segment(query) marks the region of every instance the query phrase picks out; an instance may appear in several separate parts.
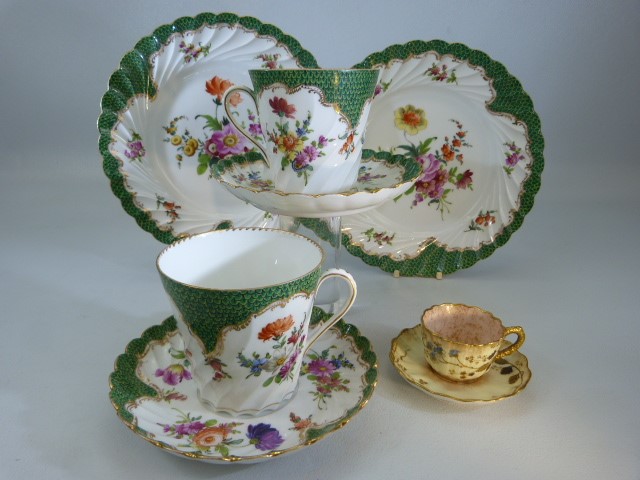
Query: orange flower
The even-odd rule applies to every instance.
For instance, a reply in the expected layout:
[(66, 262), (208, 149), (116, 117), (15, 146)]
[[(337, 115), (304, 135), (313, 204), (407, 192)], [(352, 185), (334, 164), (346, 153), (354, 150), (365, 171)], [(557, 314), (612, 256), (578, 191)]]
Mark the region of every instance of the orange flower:
[(215, 96), (220, 101), (223, 95), (229, 87), (230, 88), (233, 84), (228, 80), (224, 80), (217, 76), (215, 76), (210, 80), (206, 81), (206, 91), (210, 94)]
[(456, 138), (452, 140), (452, 145), (455, 147), (460, 147), (462, 143), (461, 142), (459, 139)]
[(235, 92), (230, 95), (229, 94), (228, 100), (230, 104), (234, 107), (236, 107), (242, 102), (242, 98), (239, 92)]
[(448, 162), (452, 161), (455, 157), (455, 153), (454, 152), (448, 144), (444, 144), (441, 149), (445, 160)]
[(259, 332), (258, 337), (260, 340), (265, 341), (275, 338), (279, 337), (294, 326), (294, 320), (291, 314), (289, 316), (282, 318), (268, 324)]
[(216, 426), (205, 428), (196, 434), (193, 439), (194, 443), (200, 447), (204, 447), (206, 448), (218, 445), (224, 441), (232, 432), (232, 428), (226, 424), (221, 424)]

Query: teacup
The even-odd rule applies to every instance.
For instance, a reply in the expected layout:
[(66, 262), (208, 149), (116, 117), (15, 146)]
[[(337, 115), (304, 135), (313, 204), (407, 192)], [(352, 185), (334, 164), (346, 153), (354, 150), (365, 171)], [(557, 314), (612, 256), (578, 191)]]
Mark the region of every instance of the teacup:
[[(488, 372), (493, 362), (518, 350), (526, 340), (524, 331), (521, 326), (504, 327), (500, 319), (489, 312), (477, 307), (458, 304), (441, 304), (427, 309), (422, 316), (422, 334), (426, 361), (437, 374), (449, 380), (459, 382), (470, 382), (478, 379)], [(504, 338), (513, 333), (517, 336), (516, 342), (501, 349)]]
[[(322, 272), (323, 252), (319, 245), (304, 236), (286, 231), (254, 228), (241, 228), (215, 231), (183, 238), (164, 249), (157, 258), (157, 265), (164, 288), (172, 303), (179, 330), (185, 342), (185, 352), (190, 363), (190, 372), (198, 388), (198, 397), (205, 406), (217, 413), (241, 417), (262, 415), (281, 408), (295, 395), (303, 356), (313, 343), (345, 314), (353, 303), (357, 292), (354, 278), (344, 270), (332, 269)], [(310, 317), (316, 293), (322, 283), (329, 278), (341, 279), (349, 288), (347, 299), (328, 320), (310, 330)]]
[[(243, 86), (230, 87), (225, 93), (223, 103), (229, 119), (262, 153), (269, 167), (269, 174), (275, 190), (288, 193), (327, 194), (348, 191), (356, 182), (368, 114), (380, 71), (372, 69), (332, 70), (326, 69), (277, 69), (273, 70), (249, 70), (253, 89)], [(256, 105), (256, 115), (250, 114), (250, 125), (241, 124), (229, 106), (240, 91), (250, 94)]]

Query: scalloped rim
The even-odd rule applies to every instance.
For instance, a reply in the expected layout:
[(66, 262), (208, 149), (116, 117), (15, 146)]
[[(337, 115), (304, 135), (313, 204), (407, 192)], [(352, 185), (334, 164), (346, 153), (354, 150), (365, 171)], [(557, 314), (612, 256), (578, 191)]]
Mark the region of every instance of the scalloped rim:
[[(124, 210), (133, 218), (142, 229), (150, 233), (158, 240), (168, 245), (183, 235), (174, 235), (173, 231), (160, 228), (147, 211), (139, 207), (135, 201), (135, 194), (126, 188), (126, 179), (120, 170), (119, 161), (109, 151), (112, 129), (117, 123), (119, 114), (136, 95), (155, 96), (155, 88), (150, 82), (150, 58), (158, 52), (172, 35), (196, 30), (205, 26), (213, 26), (220, 24), (239, 25), (261, 36), (274, 38), (278, 44), (286, 46), (301, 66), (309, 68), (318, 68), (317, 62), (311, 53), (304, 49), (297, 40), (273, 25), (264, 23), (253, 17), (241, 17), (232, 13), (202, 13), (193, 17), (180, 17), (172, 23), (163, 25), (155, 29), (152, 34), (139, 40), (131, 51), (127, 52), (122, 58), (119, 67), (109, 78), (109, 88), (101, 100), (101, 113), (97, 122), (99, 136), (98, 147), (103, 160), (103, 169), (110, 182), (112, 191), (119, 199)], [(116, 100), (122, 106), (118, 109), (106, 107), (107, 100), (112, 101)], [(131, 71), (130, 62), (146, 67), (140, 72)], [(223, 221), (216, 228), (228, 228), (228, 221)], [(115, 87), (123, 87), (123, 80), (127, 85), (119, 90)], [(141, 73), (143, 78), (135, 78)]]
[[(360, 334), (358, 328), (341, 320), (330, 328), (338, 330), (343, 337), (350, 337), (355, 345), (360, 351), (360, 359), (369, 366), (363, 376), (365, 384), (360, 401), (343, 416), (331, 423), (320, 428), (307, 430), (304, 441), (287, 449), (274, 451), (261, 455), (247, 456), (213, 457), (201, 454), (179, 452), (147, 437), (144, 431), (135, 424), (135, 417), (126, 409), (127, 405), (143, 397), (156, 398), (158, 393), (139, 379), (135, 373), (139, 360), (146, 352), (150, 344), (162, 340), (177, 331), (176, 319), (172, 315), (159, 324), (145, 330), (140, 337), (129, 342), (124, 353), (117, 357), (114, 364), (114, 370), (109, 377), (110, 401), (121, 421), (136, 434), (153, 445), (174, 454), (187, 458), (218, 463), (225, 462), (240, 462), (271, 458), (292, 452), (313, 444), (346, 425), (354, 416), (364, 408), (370, 399), (377, 384), (378, 378), (377, 357), (368, 339)], [(315, 306), (312, 324), (323, 321), (330, 316)], [(135, 379), (133, 386), (131, 386), (131, 379)]]
[(360, 247), (352, 243), (350, 237), (345, 233), (342, 237), (342, 242), (349, 253), (360, 258), (366, 263), (396, 275), (411, 276), (436, 277), (469, 267), (489, 256), (499, 247), (505, 244), (511, 236), (521, 225), (526, 215), (532, 208), (535, 195), (540, 188), (541, 176), (544, 166), (544, 140), (542, 135), (540, 119), (534, 109), (532, 100), (524, 90), (519, 80), (512, 76), (502, 64), (492, 59), (482, 51), (472, 49), (463, 44), (457, 43), (451, 44), (441, 40), (421, 41), (417, 40), (401, 45), (391, 45), (382, 51), (371, 54), (352, 68), (365, 68), (380, 67), (395, 60), (406, 60), (411, 57), (433, 51), (439, 55), (451, 55), (472, 65), (482, 67), (487, 75), (492, 79), (495, 96), (492, 102), (486, 106), (488, 110), (497, 114), (507, 114), (524, 124), (530, 141), (528, 146), (532, 159), (530, 175), (522, 185), (519, 208), (515, 210), (513, 220), (490, 242), (477, 249), (468, 249), (448, 250), (435, 242), (425, 239), (428, 244), (417, 256), (404, 260), (394, 260), (388, 256), (379, 256), (368, 254)]

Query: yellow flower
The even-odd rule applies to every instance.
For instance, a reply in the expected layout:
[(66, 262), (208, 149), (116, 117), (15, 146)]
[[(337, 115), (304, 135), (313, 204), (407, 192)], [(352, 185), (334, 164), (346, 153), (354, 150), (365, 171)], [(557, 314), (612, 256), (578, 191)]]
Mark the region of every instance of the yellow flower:
[(181, 144), (182, 142), (182, 138), (178, 135), (176, 135), (172, 137), (171, 140), (172, 145), (176, 146)]
[(187, 141), (186, 145), (189, 146), (191, 146), (194, 150), (198, 148), (199, 144), (198, 145), (198, 140), (194, 139), (195, 138), (191, 138)]
[(278, 149), (282, 152), (289, 158), (294, 157), (298, 153), (303, 150), (304, 146), (304, 142), (297, 136), (291, 132), (286, 135), (277, 137), (276, 142)]
[(189, 157), (190, 157), (194, 155), (196, 151), (196, 148), (191, 144), (187, 144), (184, 148), (184, 154)]
[(398, 108), (394, 113), (395, 117), (395, 126), (400, 129), (405, 131), (410, 135), (414, 135), (426, 128), (428, 124), (424, 110), (415, 108), (412, 104), (407, 106)]

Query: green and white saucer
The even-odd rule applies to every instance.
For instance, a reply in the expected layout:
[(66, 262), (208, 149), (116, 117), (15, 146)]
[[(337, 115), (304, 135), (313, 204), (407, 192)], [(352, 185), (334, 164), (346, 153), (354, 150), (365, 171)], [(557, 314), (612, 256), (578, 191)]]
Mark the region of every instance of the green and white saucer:
[[(147, 329), (140, 338), (132, 340), (115, 362), (115, 368), (110, 377), (110, 398), (119, 418), (135, 433), (152, 444), (173, 454), (212, 463), (256, 463), (309, 446), (343, 427), (368, 403), (377, 382), (376, 356), (367, 338), (363, 337), (355, 326), (340, 321), (318, 340), (305, 356), (297, 394), (284, 408), (263, 416), (249, 419), (217, 415), (203, 407), (197, 398), (195, 382), (191, 379), (190, 364), (184, 353), (184, 345), (173, 317), (169, 317), (161, 324)], [(315, 308), (313, 321), (321, 321), (326, 314)]]
[(488, 372), (475, 382), (465, 384), (449, 381), (436, 374), (428, 365), (425, 360), (420, 325), (405, 329), (391, 342), (390, 360), (400, 375), (408, 382), (420, 390), (437, 398), (459, 402), (475, 403), (492, 402), (513, 396), (521, 392), (527, 385), (532, 375), (528, 365), (527, 357), (518, 352), (495, 361)]

